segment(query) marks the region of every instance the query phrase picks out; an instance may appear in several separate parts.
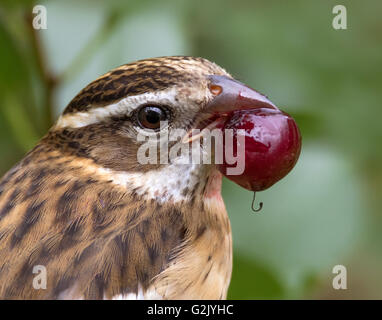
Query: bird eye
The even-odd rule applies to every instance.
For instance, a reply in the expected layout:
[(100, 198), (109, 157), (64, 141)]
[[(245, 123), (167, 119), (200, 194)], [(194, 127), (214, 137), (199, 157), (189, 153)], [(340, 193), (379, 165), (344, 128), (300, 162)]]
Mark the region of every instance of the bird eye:
[(149, 129), (156, 130), (160, 128), (160, 122), (162, 121), (166, 121), (168, 117), (166, 111), (162, 108), (158, 106), (144, 106), (139, 110), (138, 115), (138, 119), (139, 125), (143, 128)]

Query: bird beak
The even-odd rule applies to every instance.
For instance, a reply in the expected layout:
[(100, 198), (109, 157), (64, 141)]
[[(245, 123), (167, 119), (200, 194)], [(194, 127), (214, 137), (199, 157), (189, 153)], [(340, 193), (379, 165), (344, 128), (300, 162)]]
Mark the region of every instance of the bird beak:
[[(256, 109), (260, 108), (271, 109), (280, 112), (280, 110), (265, 96), (253, 89), (238, 81), (226, 76), (210, 75), (209, 77), (209, 89), (214, 97), (205, 107), (200, 118), (199, 126), (206, 118), (213, 119), (212, 122), (207, 122), (206, 126), (203, 125), (200, 129), (213, 129), (217, 127), (222, 127), (227, 117), (231, 112), (239, 110)], [(203, 135), (203, 131), (198, 134), (193, 134), (191, 129), (182, 139), (183, 143), (188, 143), (196, 139), (198, 139)]]
[(253, 89), (238, 81), (225, 76), (212, 75), (208, 77), (210, 81), (209, 88), (211, 92), (215, 97), (207, 105), (205, 110), (211, 113), (226, 114), (238, 110), (265, 108), (273, 109), (279, 111), (279, 109), (266, 97)]

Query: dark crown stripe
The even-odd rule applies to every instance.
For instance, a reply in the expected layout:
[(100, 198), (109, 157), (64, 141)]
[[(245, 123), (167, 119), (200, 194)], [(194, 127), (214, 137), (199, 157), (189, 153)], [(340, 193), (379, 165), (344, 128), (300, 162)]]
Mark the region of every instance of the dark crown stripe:
[[(134, 63), (123, 65), (111, 71), (92, 82), (79, 93), (69, 104), (65, 109), (64, 114), (74, 113), (79, 111), (84, 112), (96, 107), (100, 107), (108, 104), (115, 103), (126, 97), (165, 89), (177, 84), (191, 81), (194, 77), (192, 72), (185, 72), (187, 68), (187, 61), (195, 62), (206, 69), (210, 69), (212, 73), (217, 66), (212, 63), (202, 58), (184, 57), (168, 57), (156, 58), (138, 61)], [(175, 68), (174, 65), (181, 66), (181, 68)]]

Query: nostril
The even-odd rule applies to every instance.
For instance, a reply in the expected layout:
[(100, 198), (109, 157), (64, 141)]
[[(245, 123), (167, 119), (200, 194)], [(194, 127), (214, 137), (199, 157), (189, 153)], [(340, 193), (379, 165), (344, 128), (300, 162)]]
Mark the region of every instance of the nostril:
[(223, 90), (221, 86), (217, 85), (210, 85), (209, 88), (212, 94), (216, 96), (220, 95), (221, 94)]

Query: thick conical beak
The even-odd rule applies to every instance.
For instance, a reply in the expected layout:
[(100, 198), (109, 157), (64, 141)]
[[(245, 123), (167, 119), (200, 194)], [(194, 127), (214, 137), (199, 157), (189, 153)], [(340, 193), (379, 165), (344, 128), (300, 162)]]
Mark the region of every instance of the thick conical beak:
[[(205, 107), (200, 116), (199, 121), (197, 124), (197, 129), (203, 130), (200, 133), (194, 134), (191, 129), (183, 138), (183, 143), (188, 143), (201, 137), (206, 129), (210, 130), (223, 125), (227, 117), (231, 112), (239, 110), (254, 109), (263, 108), (281, 112), (267, 97), (238, 81), (225, 76), (212, 75), (208, 77), (210, 81), (209, 88), (214, 97)], [(207, 119), (213, 120), (212, 121), (202, 126), (203, 121)]]
[(263, 108), (267, 108), (280, 111), (268, 98), (253, 89), (238, 81), (225, 76), (212, 75), (208, 77), (210, 81), (209, 88), (211, 92), (215, 97), (211, 102), (207, 104), (205, 111), (212, 113), (229, 113), (236, 110), (250, 109)]

